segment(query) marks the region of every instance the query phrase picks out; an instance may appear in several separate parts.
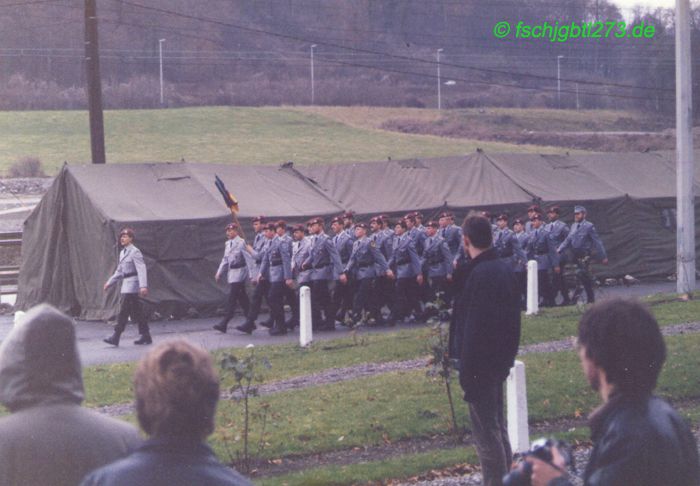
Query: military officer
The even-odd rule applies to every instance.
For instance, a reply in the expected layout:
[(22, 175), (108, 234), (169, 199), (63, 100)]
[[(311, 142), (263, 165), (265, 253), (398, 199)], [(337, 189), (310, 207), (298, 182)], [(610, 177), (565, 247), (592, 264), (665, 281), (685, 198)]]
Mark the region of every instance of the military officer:
[[(305, 235), (305, 226), (300, 224), (294, 226), (292, 236), (293, 240), (292, 249), (292, 261), (291, 265), (293, 278), (296, 282), (297, 290), (295, 297), (298, 302), (299, 296), (299, 292), (302, 286), (306, 286), (311, 287), (311, 275), (312, 269), (303, 269), (303, 263), (308, 258), (312, 243), (311, 238)], [(299, 323), (299, 306), (297, 305), (293, 310), (293, 315), (291, 321), (287, 323), (287, 329), (294, 329)]]
[(245, 242), (239, 235), (239, 226), (235, 223), (231, 223), (226, 226), (226, 235), (228, 239), (225, 246), (224, 256), (215, 275), (215, 279), (218, 283), (222, 275), (226, 274), (227, 281), (230, 287), (229, 296), (226, 307), (226, 312), (221, 322), (212, 327), (216, 330), (226, 334), (229, 321), (233, 318), (237, 302), (241, 307), (243, 313), (247, 316), (249, 312), (250, 303), (245, 289), (245, 285), (249, 275), (247, 258), (249, 258)]
[[(331, 229), (334, 235), (332, 239), (340, 258), (342, 267), (345, 268), (350, 258), (352, 251), (354, 238), (353, 240), (344, 229), (343, 220), (339, 215), (331, 220)], [(338, 310), (334, 318), (344, 324), (347, 312), (351, 310), (353, 297), (353, 282), (343, 285), (336, 285), (333, 294), (334, 307)]]
[(324, 231), (324, 222), (322, 218), (316, 217), (309, 221), (312, 241), (311, 249), (307, 258), (303, 265), (305, 269), (312, 268), (311, 285), (312, 323), (315, 330), (335, 330), (336, 309), (328, 286), (337, 279), (342, 272), (343, 268), (339, 253), (333, 242)]
[(268, 295), (268, 301), (270, 305), (273, 322), (273, 326), (269, 331), (269, 335), (282, 335), (288, 333), (285, 325), (284, 302), (286, 292), (285, 287), (292, 288), (293, 284), (291, 269), (291, 244), (284, 238), (276, 234), (277, 224), (269, 222), (265, 234), (274, 235), (263, 257), (260, 270), (259, 280), (269, 280), (270, 284)]
[[(260, 268), (264, 254), (274, 234), (271, 234), (269, 238), (266, 235), (267, 219), (263, 216), (258, 216), (253, 219), (253, 227), (255, 231), (254, 241), (252, 246), (248, 245), (247, 249), (253, 260), (250, 270), (250, 279), (254, 286), (251, 299), (251, 303), (244, 324), (236, 327), (237, 330), (244, 332), (249, 333), (256, 328), (255, 321), (259, 315), (263, 298), (267, 299), (267, 295), (269, 291), (269, 280), (265, 279), (262, 280), (258, 279)], [(268, 321), (264, 327), (271, 327), (271, 323)]]
[(454, 217), (452, 213), (447, 211), (441, 213), (439, 219), (440, 229), (439, 234), (447, 243), (451, 253), (453, 261), (458, 257), (459, 250), (463, 245), (462, 231), (460, 227), (454, 224)]
[[(524, 262), (519, 262), (514, 271), (521, 295), (521, 307), (525, 310), (527, 299), (527, 257)], [(529, 235), (524, 230), (524, 224), (522, 219), (515, 219), (513, 225), (513, 231), (521, 248), (525, 251), (528, 246)]]
[[(382, 216), (376, 216), (370, 219), (370, 229), (372, 233), (369, 237), (377, 246), (387, 261), (390, 260), (393, 231), (387, 232), (384, 228), (385, 225)], [(381, 317), (381, 309), (386, 305), (390, 310), (393, 303), (394, 281), (381, 272), (381, 266), (377, 263), (377, 270), (378, 276), (375, 282), (376, 287), (373, 296), (377, 301), (377, 306), (380, 310)]]
[(577, 204), (574, 209), (574, 217), (575, 221), (572, 225), (569, 234), (557, 250), (560, 254), (570, 248), (572, 252), (574, 260), (579, 270), (579, 274), (586, 293), (588, 302), (593, 303), (595, 299), (592, 285), (593, 285), (592, 276), (589, 268), (590, 260), (594, 253), (600, 259), (602, 264), (607, 264), (608, 260), (604, 246), (598, 235), (594, 225), (586, 220), (586, 208)]
[[(567, 225), (559, 219), (560, 213), (560, 207), (556, 205), (551, 205), (547, 210), (547, 215), (549, 222), (544, 226), (555, 246), (557, 249), (565, 240), (569, 233), (569, 229)], [(552, 291), (555, 299), (560, 292), (563, 300), (561, 305), (569, 305), (570, 301), (564, 278), (564, 268), (566, 264), (566, 253), (559, 255), (561, 271), (552, 275)]]
[(442, 293), (442, 299), (447, 306), (446, 294), (447, 283), (452, 281), (452, 276), (453, 268), (452, 264), (453, 258), (448, 246), (443, 237), (438, 234), (439, 224), (437, 221), (429, 221), (426, 225), (426, 232), (427, 238), (424, 252), (422, 256), (421, 263), (424, 275), (427, 274), (429, 281), (428, 287), (430, 291), (429, 300), (434, 302), (437, 298), (437, 293)]
[(122, 247), (117, 267), (114, 273), (103, 286), (106, 292), (109, 287), (121, 280), (121, 290), (120, 307), (117, 319), (117, 324), (112, 335), (103, 341), (114, 346), (119, 346), (120, 337), (125, 329), (129, 316), (133, 322), (137, 322), (140, 336), (133, 344), (144, 345), (153, 343), (143, 306), (140, 298), (148, 296), (147, 270), (142, 253), (133, 243), (134, 237), (134, 231), (130, 228), (123, 228), (120, 232), (119, 240)]
[(354, 229), (355, 225), (354, 224), (354, 212), (350, 211), (347, 211), (341, 215), (343, 222), (344, 230), (348, 235), (352, 241), (355, 241), (356, 235)]
[(529, 206), (527, 210), (527, 220), (525, 224), (525, 232), (530, 233), (532, 226), (532, 217), (536, 214), (542, 215), (542, 210), (540, 206), (536, 204), (532, 204), (534, 205)]
[[(293, 330), (299, 323), (294, 321), (294, 316), (298, 315), (299, 311), (299, 302), (296, 296), (294, 286), (283, 286), (284, 293), (283, 302), (290, 306), (292, 317), (285, 324), (286, 327)], [(276, 227), (276, 235), (282, 240), (290, 255), (292, 254), (293, 239), (287, 231), (287, 223), (283, 220), (279, 220), (275, 223)]]
[(405, 231), (414, 243), (416, 252), (417, 252), (418, 256), (421, 256), (424, 248), (425, 240), (426, 236), (424, 232), (420, 231), (417, 226), (417, 221), (415, 216), (411, 213), (406, 215), (403, 220), (405, 221), (407, 230)]
[(392, 278), (394, 273), (388, 268), (386, 260), (374, 242), (367, 237), (368, 225), (364, 223), (358, 223), (355, 227), (356, 238), (350, 258), (340, 278), (341, 284), (347, 284), (349, 274), (355, 283), (353, 306), (353, 318), (356, 323), (363, 320), (362, 315), (363, 310), (368, 312), (371, 318), (380, 320), (379, 310), (376, 306), (376, 299), (371, 298), (373, 283), (377, 275), (377, 264), (379, 264), (380, 272)]
[(538, 286), (539, 294), (542, 298), (545, 306), (553, 306), (554, 302), (549, 275), (549, 270), (552, 269), (556, 273), (560, 273), (559, 260), (557, 252), (552, 240), (549, 236), (543, 225), (542, 217), (539, 213), (535, 213), (532, 219), (532, 229), (529, 235), (528, 246), (527, 250), (528, 258), (536, 260), (538, 264)]
[(412, 310), (415, 316), (421, 316), (422, 312), (418, 285), (423, 285), (423, 279), (420, 259), (415, 247), (415, 242), (408, 232), (407, 218), (396, 222), (395, 227), (395, 233), (394, 246), (391, 258), (388, 263), (396, 278), (395, 300), (391, 315), (389, 319), (390, 323), (399, 322), (407, 318)]
[(494, 235), (494, 248), (498, 256), (511, 267), (514, 271), (523, 264), (527, 263), (527, 257), (525, 252), (522, 248), (514, 232), (508, 228), (508, 214), (502, 213), (498, 215), (496, 222), (497, 229)]

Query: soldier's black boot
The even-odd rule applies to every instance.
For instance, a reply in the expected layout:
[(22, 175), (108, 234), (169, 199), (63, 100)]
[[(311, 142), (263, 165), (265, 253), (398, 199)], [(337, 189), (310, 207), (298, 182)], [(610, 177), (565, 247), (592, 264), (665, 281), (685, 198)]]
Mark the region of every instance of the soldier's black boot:
[(150, 335), (151, 334), (142, 334), (139, 339), (135, 340), (134, 343), (136, 345), (148, 345), (152, 344), (152, 339)]
[(248, 320), (243, 324), (235, 327), (235, 329), (241, 332), (248, 334), (252, 334), (253, 330), (257, 329), (256, 328), (256, 324)]
[(268, 320), (264, 321), (259, 323), (260, 326), (270, 329), (273, 328), (274, 322), (271, 316)]
[(112, 335), (102, 340), (106, 343), (117, 347), (119, 346), (120, 337), (120, 333), (119, 333), (115, 331)]
[(279, 326), (275, 326), (270, 329), (269, 330), (269, 334), (272, 336), (282, 335), (286, 335), (288, 330), (284, 327)]
[(213, 326), (213, 330), (214, 329), (223, 333), (227, 333), (228, 319), (224, 319), (219, 323)]

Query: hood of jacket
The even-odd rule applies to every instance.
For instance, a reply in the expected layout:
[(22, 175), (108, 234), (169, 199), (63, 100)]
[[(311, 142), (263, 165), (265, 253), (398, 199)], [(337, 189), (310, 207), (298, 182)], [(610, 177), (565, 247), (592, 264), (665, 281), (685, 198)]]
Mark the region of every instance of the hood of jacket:
[(80, 404), (84, 397), (81, 365), (77, 347), (73, 320), (48, 304), (41, 304), (28, 311), (21, 321), (15, 325), (0, 346), (0, 402), (12, 411), (34, 406), (62, 403), (71, 403)]

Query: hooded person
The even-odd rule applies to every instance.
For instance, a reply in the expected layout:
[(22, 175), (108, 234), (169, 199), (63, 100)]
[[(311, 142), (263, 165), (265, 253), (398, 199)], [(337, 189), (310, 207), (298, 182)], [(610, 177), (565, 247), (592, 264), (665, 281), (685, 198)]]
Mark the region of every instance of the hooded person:
[(42, 304), (30, 310), (10, 332), (0, 347), (0, 401), (12, 414), (0, 419), (0, 485), (75, 486), (89, 472), (126, 455), (142, 442), (136, 428), (129, 424), (81, 407), (84, 395), (81, 367), (72, 320), (50, 305)]

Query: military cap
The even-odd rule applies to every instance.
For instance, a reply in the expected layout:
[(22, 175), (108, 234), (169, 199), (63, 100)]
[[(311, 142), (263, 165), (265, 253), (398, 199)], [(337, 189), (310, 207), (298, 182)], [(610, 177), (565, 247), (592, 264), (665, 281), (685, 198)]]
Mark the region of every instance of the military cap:
[(534, 204), (530, 206), (529, 206), (527, 210), (529, 212), (533, 211), (536, 212), (541, 213), (542, 211), (539, 205)]
[(230, 223), (226, 225), (225, 229), (227, 230), (231, 229), (232, 230), (238, 231), (239, 227), (236, 223)]
[(547, 210), (548, 214), (549, 212), (553, 213), (560, 214), (560, 207), (557, 205), (551, 205)]
[(530, 221), (538, 220), (542, 221), (542, 215), (541, 217), (540, 213), (535, 213), (530, 219), (532, 220)]
[(417, 211), (414, 211), (408, 214), (414, 217), (414, 218), (423, 219), (423, 214)]
[(442, 218), (452, 218), (454, 217), (452, 213), (448, 211), (443, 211), (445, 212), (440, 213), (439, 217)]
[(586, 213), (586, 211), (585, 207), (580, 205), (576, 205), (574, 208), (574, 213)]
[(439, 228), (439, 224), (437, 221), (431, 220), (425, 224), (425, 226), (435, 228)]
[(120, 230), (120, 236), (122, 235), (126, 235), (132, 238), (134, 238), (134, 231), (132, 228), (128, 227), (125, 227)]
[(491, 218), (491, 214), (490, 211), (486, 210), (482, 211), (481, 210), (481, 215), (486, 218), (489, 219)]
[(341, 215), (343, 219), (354, 219), (354, 212), (350, 211), (346, 211)]
[(293, 227), (293, 232), (295, 232), (299, 231), (303, 233), (304, 231), (305, 233), (305, 228), (303, 224), (298, 224)]
[(407, 218), (406, 218), (402, 220), (398, 220), (394, 225), (395, 226), (400, 226), (404, 229), (407, 229), (406, 219), (409, 219)]
[(322, 225), (324, 224), (324, 222), (323, 218), (319, 217), (315, 217), (311, 219), (308, 222), (309, 225), (317, 224)]
[(500, 213), (497, 217), (496, 219), (499, 220), (503, 220), (507, 221), (509, 218), (507, 214), (508, 213)]
[(337, 216), (331, 219), (331, 224), (337, 223), (342, 225), (343, 222), (341, 217)]
[(276, 224), (272, 222), (268, 223), (266, 223), (264, 227), (265, 230), (270, 230), (275, 231), (276, 229)]
[(366, 223), (362, 222), (360, 223), (358, 223), (354, 226), (357, 228), (361, 228), (366, 230), (368, 229), (368, 225)]
[(265, 216), (257, 216), (253, 218), (252, 222), (256, 222), (263, 223), (263, 224), (267, 223), (267, 220)]
[(286, 221), (282, 220), (279, 220), (274, 223), (276, 227), (277, 228), (281, 228), (286, 229)]
[(369, 220), (370, 224), (373, 223), (380, 223), (381, 221), (380, 217), (378, 216), (374, 216), (376, 217), (373, 217)]
[(414, 223), (415, 223), (416, 219), (413, 213), (408, 213), (410, 214), (405, 215), (403, 219), (405, 221), (410, 221)]
[(515, 219), (513, 222), (514, 225), (517, 224), (523, 225), (524, 224), (522, 219), (518, 218), (519, 219)]

